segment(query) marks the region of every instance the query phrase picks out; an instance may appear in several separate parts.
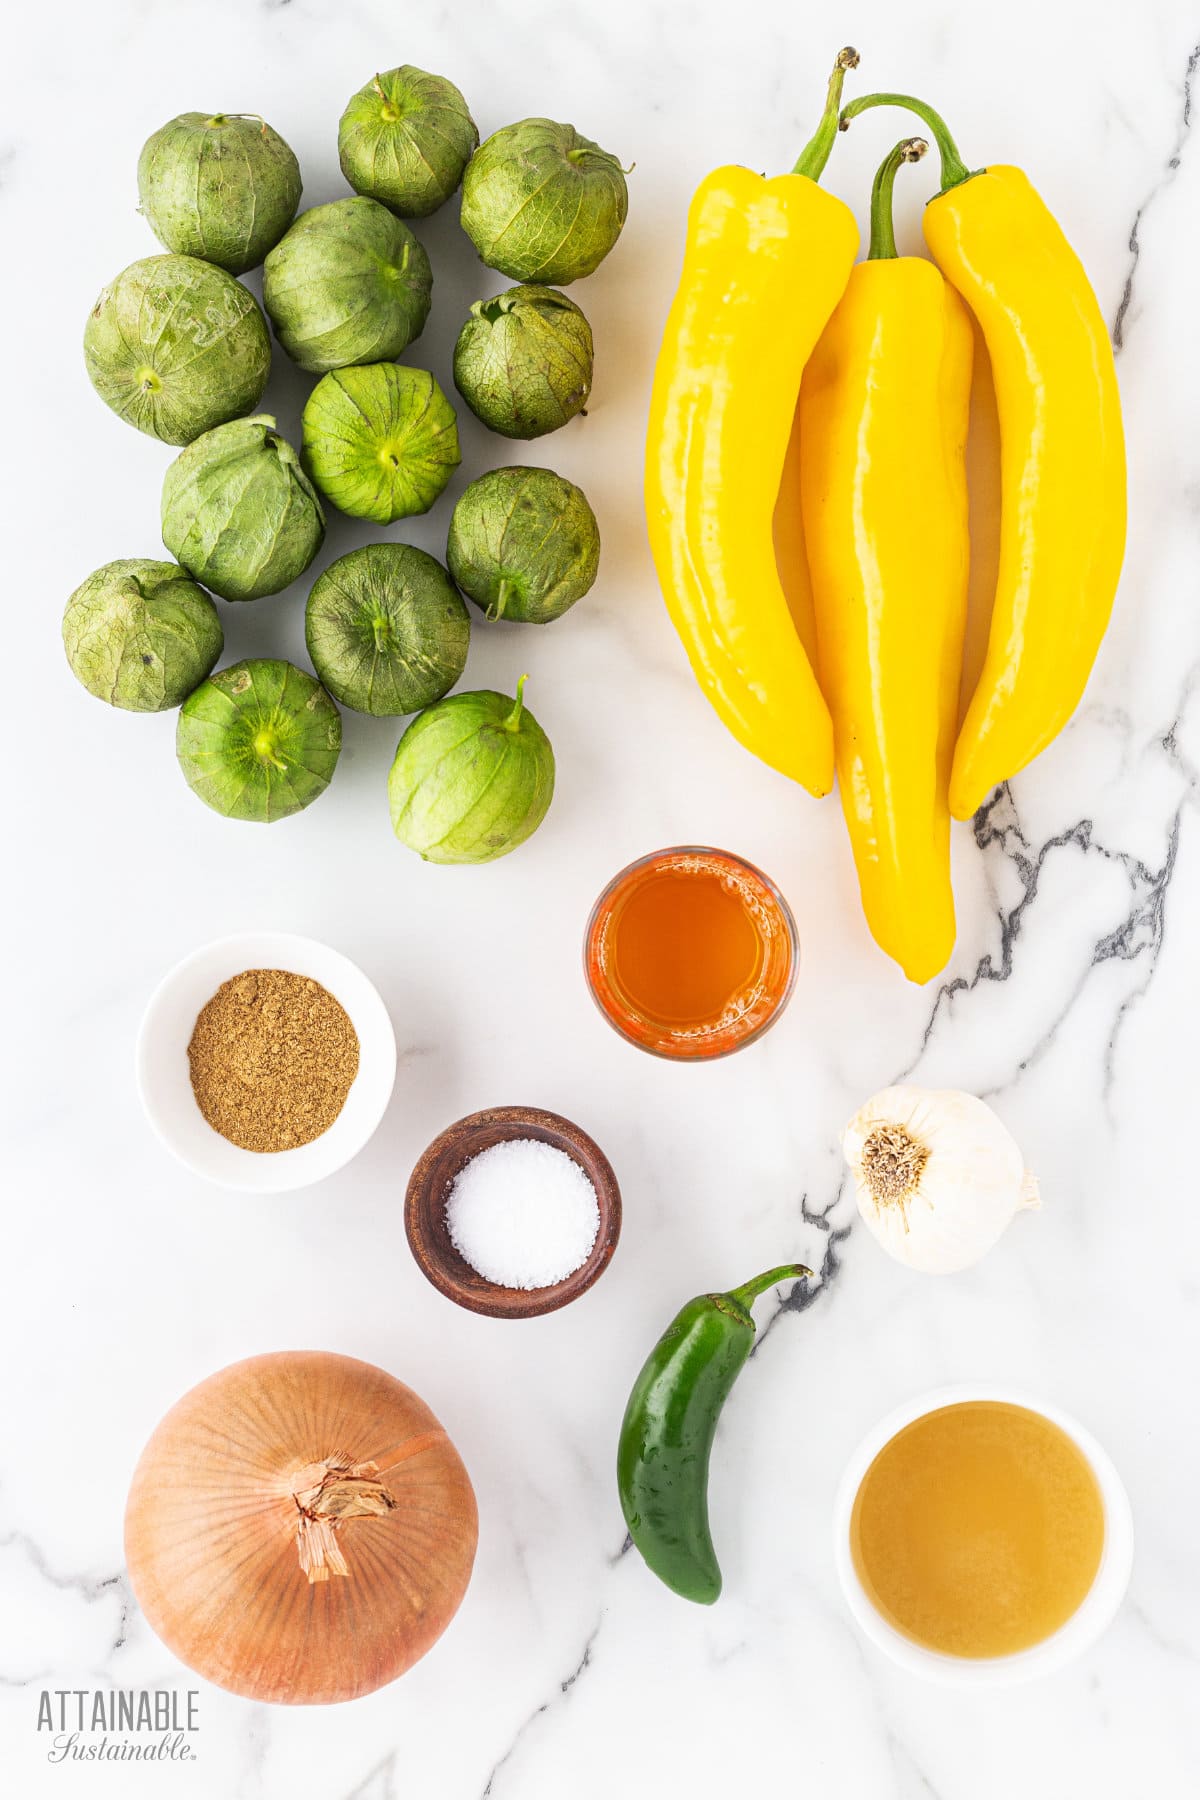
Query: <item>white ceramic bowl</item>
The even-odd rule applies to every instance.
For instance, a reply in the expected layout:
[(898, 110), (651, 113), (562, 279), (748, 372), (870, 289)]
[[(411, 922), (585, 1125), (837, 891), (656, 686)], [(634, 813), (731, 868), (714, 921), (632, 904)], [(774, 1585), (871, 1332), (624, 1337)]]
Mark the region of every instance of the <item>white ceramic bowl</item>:
[[(964, 1687), (995, 1687), (1026, 1681), (1057, 1670), (1087, 1650), (1108, 1626), (1120, 1605), (1129, 1581), (1133, 1555), (1133, 1525), (1129, 1500), (1119, 1474), (1104, 1449), (1082, 1425), (1053, 1406), (1006, 1388), (963, 1384), (928, 1392), (898, 1407), (874, 1427), (857, 1447), (841, 1479), (834, 1510), (834, 1556), (844, 1595), (857, 1624), (872, 1643), (908, 1672), (945, 1684)], [(1099, 1567), (1090, 1590), (1078, 1609), (1057, 1632), (1028, 1650), (1000, 1657), (969, 1659), (931, 1651), (905, 1637), (882, 1617), (861, 1585), (850, 1551), (850, 1528), (854, 1502), (862, 1480), (878, 1452), (906, 1425), (935, 1410), (969, 1401), (995, 1401), (1023, 1407), (1052, 1421), (1074, 1441), (1089, 1463), (1100, 1488), (1105, 1518), (1105, 1538)]]
[[(247, 932), (220, 939), (195, 950), (168, 973), (153, 994), (142, 1021), (135, 1055), (138, 1086), (149, 1121), (162, 1142), (191, 1170), (226, 1188), (268, 1193), (293, 1190), (315, 1183), (340, 1169), (363, 1148), (379, 1124), (392, 1093), (396, 1068), (396, 1045), (390, 1018), (378, 992), (357, 966), (335, 950), (307, 937), (275, 932)], [(187, 1049), (197, 1016), (219, 986), (232, 977), (252, 967), (284, 969), (320, 982), (339, 1002), (351, 1019), (360, 1044), (359, 1071), (340, 1114), (324, 1135), (297, 1149), (271, 1153), (250, 1152), (227, 1141), (204, 1120), (191, 1089)]]

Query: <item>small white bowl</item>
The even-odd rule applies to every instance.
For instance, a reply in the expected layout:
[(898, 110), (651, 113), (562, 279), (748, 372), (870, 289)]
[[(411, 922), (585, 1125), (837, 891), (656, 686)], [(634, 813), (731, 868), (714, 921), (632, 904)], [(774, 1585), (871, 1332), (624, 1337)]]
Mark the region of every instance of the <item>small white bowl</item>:
[[(1134, 1533), (1129, 1498), (1115, 1466), (1097, 1440), (1077, 1421), (1048, 1404), (1007, 1388), (962, 1384), (928, 1392), (896, 1408), (869, 1432), (852, 1455), (839, 1486), (834, 1511), (834, 1557), (843, 1592), (853, 1618), (869, 1640), (903, 1669), (935, 1682), (960, 1687), (999, 1687), (1033, 1679), (1062, 1668), (1092, 1646), (1113, 1619), (1124, 1597), (1132, 1569)], [(1105, 1516), (1105, 1535), (1100, 1564), (1093, 1582), (1081, 1605), (1057, 1632), (1027, 1650), (1000, 1657), (966, 1658), (937, 1653), (908, 1639), (883, 1618), (861, 1584), (851, 1556), (851, 1518), (858, 1489), (876, 1455), (906, 1425), (941, 1408), (972, 1401), (999, 1402), (1023, 1407), (1053, 1422), (1070, 1437), (1087, 1460), (1099, 1485)]]
[[(333, 949), (303, 936), (274, 932), (247, 932), (226, 937), (196, 949), (165, 976), (150, 999), (140, 1029), (136, 1052), (137, 1083), (147, 1116), (159, 1139), (191, 1170), (226, 1188), (267, 1193), (290, 1191), (318, 1182), (344, 1166), (364, 1147), (380, 1122), (392, 1093), (396, 1069), (396, 1044), (390, 1018), (379, 993), (355, 964)], [(359, 1069), (341, 1112), (326, 1132), (303, 1147), (274, 1153), (256, 1153), (232, 1144), (209, 1125), (199, 1109), (191, 1087), (187, 1050), (198, 1013), (223, 983), (247, 969), (282, 969), (316, 980), (336, 998), (350, 1018), (360, 1043)]]

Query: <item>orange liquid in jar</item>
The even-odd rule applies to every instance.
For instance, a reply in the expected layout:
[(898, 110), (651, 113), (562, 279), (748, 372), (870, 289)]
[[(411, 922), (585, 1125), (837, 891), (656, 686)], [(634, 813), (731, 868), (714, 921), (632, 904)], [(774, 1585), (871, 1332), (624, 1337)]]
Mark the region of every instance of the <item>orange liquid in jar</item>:
[(1098, 1573), (1105, 1539), (1104, 1507), (1099, 1485), (1087, 1458), (1066, 1432), (1039, 1413), (1010, 1403), (973, 1401), (941, 1408), (906, 1425), (878, 1453), (860, 1484), (851, 1519), (851, 1556), (861, 1584), (881, 1616), (908, 1639), (939, 1653), (968, 1658), (1001, 1657), (1025, 1650), (1051, 1636), (1078, 1610)]
[(715, 1025), (733, 999), (752, 988), (764, 955), (761, 938), (740, 894), (714, 870), (686, 874), (670, 867), (635, 886), (619, 910), (613, 937), (613, 978), (634, 1006), (647, 1020), (669, 1027), (702, 1027)]
[(681, 1058), (721, 1055), (749, 1040), (767, 1025), (790, 993), (795, 960), (794, 927), (784, 902), (764, 876), (741, 860), (707, 848), (664, 851), (633, 865), (614, 880), (596, 907), (588, 934), (587, 969), (594, 996), (617, 1029), (643, 1047)]

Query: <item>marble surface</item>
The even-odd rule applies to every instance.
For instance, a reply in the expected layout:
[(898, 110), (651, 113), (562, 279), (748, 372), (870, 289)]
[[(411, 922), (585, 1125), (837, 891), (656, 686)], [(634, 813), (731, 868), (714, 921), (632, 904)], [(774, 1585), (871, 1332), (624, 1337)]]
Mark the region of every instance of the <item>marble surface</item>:
[[(1200, 931), (1197, 333), (1197, 14), (1180, 0), (1024, 0), (978, 13), (951, 0), (863, 1), (841, 15), (767, 2), (498, 0), (464, 6), (161, 0), (61, 1), (10, 20), (0, 122), (0, 197), (7, 244), (22, 246), (4, 285), (7, 698), (3, 1430), (0, 1434), (0, 1790), (9, 1795), (183, 1793), (209, 1800), (594, 1800), (750, 1784), (849, 1800), (1180, 1797), (1196, 1791), (1200, 1592), (1194, 1380), (1200, 1323), (1193, 1086)], [(71, 682), (56, 637), (62, 599), (95, 564), (157, 551), (157, 492), (168, 451), (118, 423), (89, 392), (77, 344), (88, 305), (107, 277), (156, 246), (135, 210), (135, 156), (151, 128), (196, 105), (263, 111), (298, 150), (309, 204), (340, 195), (334, 136), (343, 100), (375, 69), (404, 59), (448, 73), (463, 87), (485, 131), (530, 112), (570, 118), (635, 164), (626, 236), (598, 275), (573, 291), (595, 323), (599, 369), (590, 414), (532, 453), (585, 484), (604, 529), (604, 570), (593, 596), (551, 631), (476, 630), (468, 682), (507, 686), (527, 667), (530, 701), (559, 752), (559, 791), (546, 827), (517, 856), (477, 871), (428, 868), (391, 841), (383, 790), (396, 728), (351, 715), (334, 790), (306, 814), (269, 832), (218, 820), (190, 796), (172, 761), (173, 718), (110, 713)], [(688, 192), (720, 160), (786, 167), (805, 137), (833, 50), (849, 35), (863, 52), (862, 84), (915, 88), (951, 115), (968, 159), (1022, 163), (1067, 226), (1111, 319), (1128, 422), (1132, 531), (1116, 616), (1082, 708), (1056, 745), (956, 835), (960, 944), (944, 980), (916, 990), (873, 948), (861, 920), (840, 816), (754, 763), (725, 735), (694, 687), (656, 593), (639, 515), (640, 436), (656, 339), (676, 274)], [(418, 1388), (452, 1431), (475, 1480), (483, 1519), (477, 1569), (464, 1609), (433, 1654), (400, 1684), (340, 1710), (264, 1710), (191, 1678), (147, 1630), (122, 1573), (122, 1508), (131, 1467), (161, 1412), (210, 1370), (255, 1351), (320, 1345), (379, 1362)], [(1139, 1532), (1131, 1595), (1105, 1640), (1072, 1670), (1025, 1690), (952, 1696), (901, 1675), (858, 1638), (836, 1590), (828, 1532), (842, 1462), (875, 1418), (909, 1394), (952, 1379), (1007, 1380), (1077, 1413), (1124, 1470)], [(281, 1200), (225, 1194), (188, 1175), (151, 1137), (134, 1094), (131, 1047), (147, 994), (168, 965), (209, 936), (268, 924), (320, 936), (358, 960), (385, 993), (402, 1048), (395, 1103), (366, 1153), (324, 1186)], [(770, 870), (795, 905), (804, 945), (802, 980), (785, 1020), (745, 1056), (695, 1069), (639, 1057), (594, 1014), (577, 966), (588, 903), (614, 869), (644, 850), (683, 839), (727, 844)], [(431, 1135), (466, 1110), (507, 1101), (545, 1105), (573, 1116), (607, 1148), (625, 1188), (625, 1235), (605, 1279), (571, 1310), (520, 1325), (467, 1316), (426, 1285), (406, 1249), (400, 1208), (407, 1171)], [(612, 1473), (616, 1423), (640, 1358), (679, 1301), (800, 1253), (821, 1276), (762, 1305), (763, 1343), (721, 1426), (712, 1514), (728, 1588), (712, 1612), (676, 1602), (623, 1547)], [(976, 1271), (940, 1282), (906, 1274), (855, 1225), (836, 1150), (839, 1128), (861, 1098), (901, 1073), (986, 1094), (1021, 1140), (1046, 1199)], [(35, 1723), (41, 1689), (198, 1689), (197, 1761), (153, 1770), (50, 1765)], [(436, 313), (416, 357), (445, 376), (457, 322), (484, 282), (450, 206), (421, 230), (436, 267)], [(302, 588), (227, 614), (229, 652), (302, 651)], [(875, 116), (839, 143), (828, 181), (858, 207), (894, 122)], [(291, 431), (307, 384), (279, 357), (268, 400)], [(901, 247), (916, 248), (925, 170), (901, 180)], [(468, 420), (462, 479), (511, 453)], [(446, 504), (402, 535), (438, 550)], [(339, 520), (327, 556), (366, 536)]]

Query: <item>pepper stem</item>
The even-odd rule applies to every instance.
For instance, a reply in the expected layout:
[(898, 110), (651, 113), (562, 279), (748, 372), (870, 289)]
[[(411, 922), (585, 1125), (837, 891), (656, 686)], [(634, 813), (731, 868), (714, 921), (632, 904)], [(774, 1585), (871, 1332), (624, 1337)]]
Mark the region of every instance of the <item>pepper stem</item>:
[(877, 170), (873, 183), (870, 212), (870, 239), (867, 260), (897, 259), (898, 255), (894, 231), (893, 194), (896, 175), (902, 164), (918, 162), (927, 153), (928, 145), (924, 139), (914, 137), (902, 141), (895, 146)]
[(845, 74), (859, 64), (859, 54), (854, 48), (848, 46), (839, 51), (828, 85), (825, 107), (816, 131), (793, 166), (793, 172), (818, 182), (827, 163), (840, 126), (839, 111)]
[(520, 721), (523, 708), (523, 693), (525, 684), (528, 678), (527, 674), (522, 674), (518, 680), (516, 697), (514, 707), (504, 722), (504, 728), (510, 731), (516, 731), (520, 729)]
[(754, 1299), (772, 1287), (788, 1279), (812, 1278), (814, 1272), (806, 1265), (794, 1263), (777, 1267), (735, 1289), (729, 1291), (728, 1298), (749, 1309)]
[(941, 192), (945, 192), (979, 172), (968, 169), (944, 120), (932, 107), (918, 98), (902, 94), (881, 92), (858, 97), (843, 108), (840, 115), (838, 130), (846, 130), (853, 119), (866, 110), (880, 106), (896, 106), (912, 112), (923, 121), (937, 145), (941, 161)]

